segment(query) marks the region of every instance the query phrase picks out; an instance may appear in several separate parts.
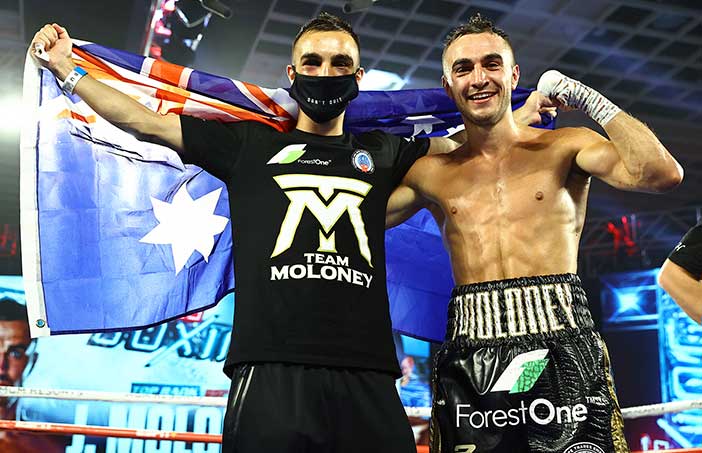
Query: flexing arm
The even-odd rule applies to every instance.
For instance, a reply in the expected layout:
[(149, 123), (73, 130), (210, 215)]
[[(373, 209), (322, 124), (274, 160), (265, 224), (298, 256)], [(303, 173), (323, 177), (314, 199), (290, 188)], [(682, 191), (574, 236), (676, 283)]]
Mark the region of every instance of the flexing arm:
[(682, 182), (683, 172), (682, 168), (650, 130), (642, 123), (624, 112), (619, 112), (604, 128), (611, 140), (607, 140), (589, 129), (586, 134), (590, 138), (576, 157), (576, 164), (586, 172), (601, 179), (610, 185), (625, 190), (659, 193), (673, 189)]
[(673, 299), (681, 308), (685, 313), (698, 323), (702, 324), (702, 282), (696, 279), (682, 267), (667, 259), (664, 263), (658, 277), (659, 284)]
[(682, 182), (683, 172), (682, 168), (647, 126), (621, 110), (598, 92), (578, 81), (569, 78), (555, 71), (547, 71), (539, 81), (539, 90), (568, 107), (581, 109), (601, 125), (609, 136), (609, 141), (594, 132), (584, 129), (579, 140), (581, 145), (576, 157), (576, 163), (581, 169), (615, 187), (627, 190), (655, 192), (664, 192), (672, 189)]
[[(164, 144), (179, 152), (184, 148), (179, 117), (174, 114), (162, 115), (148, 109), (130, 97), (86, 75), (79, 80), (75, 87), (74, 92), (94, 110), (100, 116), (117, 127), (134, 135), (143, 140)], [(76, 66), (71, 59), (72, 44), (66, 29), (55, 24), (45, 26), (36, 33), (30, 45), (29, 51), (37, 63), (48, 69), (60, 80), (64, 80)], [(38, 58), (35, 49), (36, 43), (41, 43), (49, 57), (48, 62)]]
[[(547, 114), (553, 117), (557, 116), (557, 108), (555, 103), (541, 93), (535, 90), (529, 96), (523, 106), (513, 112), (516, 123), (524, 125), (536, 125), (542, 123), (541, 114)], [(450, 152), (467, 141), (465, 129), (448, 137), (432, 137), (430, 140), (430, 146), (428, 154), (441, 154)]]

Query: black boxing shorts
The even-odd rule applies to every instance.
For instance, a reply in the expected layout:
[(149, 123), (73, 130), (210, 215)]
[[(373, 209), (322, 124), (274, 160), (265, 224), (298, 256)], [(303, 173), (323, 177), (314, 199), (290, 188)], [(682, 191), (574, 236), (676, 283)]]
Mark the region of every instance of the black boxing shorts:
[(449, 306), (447, 337), (436, 357), (433, 373), (434, 402), (432, 410), (431, 453), (605, 453), (629, 451), (624, 437), (622, 415), (614, 392), (608, 355), (604, 342), (594, 329), (585, 294), (578, 277), (572, 273), (479, 283), (454, 288)]

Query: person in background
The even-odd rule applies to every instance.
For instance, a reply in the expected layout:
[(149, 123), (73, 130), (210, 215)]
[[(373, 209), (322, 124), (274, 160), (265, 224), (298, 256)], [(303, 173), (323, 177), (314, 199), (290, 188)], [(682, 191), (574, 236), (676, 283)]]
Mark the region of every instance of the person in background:
[(408, 355), (403, 358), (400, 365), (402, 377), (396, 381), (396, 384), (403, 406), (410, 407), (430, 407), (430, 393), (428, 384), (422, 381), (420, 377), (415, 372), (416, 365), (413, 357)]
[[(26, 378), (32, 370), (37, 359), (36, 343), (30, 336), (27, 314), (25, 306), (11, 298), (1, 298), (0, 303), (0, 386), (21, 387)], [(0, 453), (54, 453), (63, 452), (66, 441), (64, 437), (13, 431), (0, 430)], [(18, 398), (0, 398), (0, 420), (18, 420)]]
[(687, 232), (665, 261), (658, 276), (659, 284), (681, 308), (684, 312), (698, 324), (702, 324), (702, 219), (696, 225)]

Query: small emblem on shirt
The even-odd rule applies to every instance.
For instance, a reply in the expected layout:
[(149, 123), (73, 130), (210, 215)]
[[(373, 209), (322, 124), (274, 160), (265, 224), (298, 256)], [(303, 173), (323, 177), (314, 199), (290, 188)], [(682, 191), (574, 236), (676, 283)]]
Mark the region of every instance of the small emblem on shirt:
[(306, 144), (291, 144), (286, 146), (282, 149), (270, 159), (267, 163), (268, 165), (273, 164), (288, 164), (294, 162), (302, 156), (305, 152)]
[(360, 171), (368, 174), (373, 173), (374, 169), (374, 162), (371, 155), (368, 151), (359, 149), (354, 152), (352, 156), (352, 163), (355, 168)]
[(592, 443), (588, 442), (581, 442), (570, 445), (563, 453), (604, 453), (604, 450), (598, 446)]

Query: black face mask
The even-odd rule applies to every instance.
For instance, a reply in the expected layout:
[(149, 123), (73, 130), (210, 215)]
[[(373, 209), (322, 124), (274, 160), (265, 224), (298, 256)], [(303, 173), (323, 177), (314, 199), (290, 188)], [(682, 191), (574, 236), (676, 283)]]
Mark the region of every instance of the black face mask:
[(290, 96), (298, 102), (300, 109), (316, 123), (325, 123), (341, 115), (350, 101), (357, 97), (359, 91), (355, 73), (347, 75), (322, 77), (302, 75), (296, 72), (295, 78), (290, 89)]

